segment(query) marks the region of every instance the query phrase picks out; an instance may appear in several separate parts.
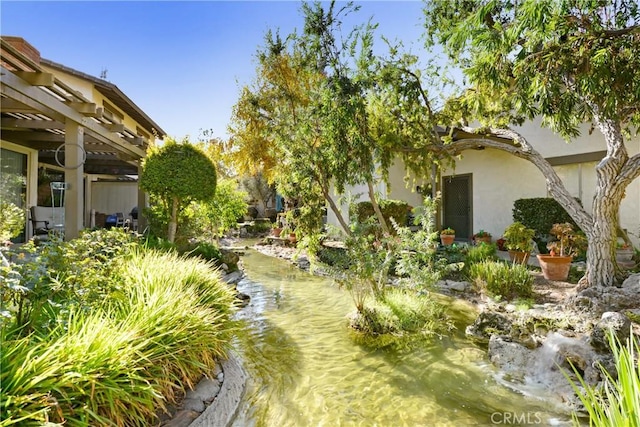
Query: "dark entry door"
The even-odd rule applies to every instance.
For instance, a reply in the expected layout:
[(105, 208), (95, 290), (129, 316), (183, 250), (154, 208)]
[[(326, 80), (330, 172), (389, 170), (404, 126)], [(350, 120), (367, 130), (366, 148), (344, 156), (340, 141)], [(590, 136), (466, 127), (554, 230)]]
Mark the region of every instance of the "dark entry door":
[(472, 227), (471, 223), (472, 205), (471, 173), (466, 175), (462, 175), (443, 177), (443, 228), (449, 227), (455, 230), (456, 239), (470, 239)]

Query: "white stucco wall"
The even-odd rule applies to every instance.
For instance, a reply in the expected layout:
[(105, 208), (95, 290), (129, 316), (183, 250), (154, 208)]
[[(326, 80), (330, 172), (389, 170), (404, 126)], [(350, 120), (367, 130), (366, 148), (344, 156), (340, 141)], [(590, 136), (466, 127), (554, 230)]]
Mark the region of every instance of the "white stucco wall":
[[(514, 201), (521, 198), (548, 197), (544, 175), (529, 162), (496, 150), (467, 150), (457, 162), (455, 168), (443, 171), (441, 177), (466, 174), (472, 174), (472, 221), (473, 233), (483, 229), (491, 233), (495, 239), (499, 238), (507, 226), (513, 221), (512, 212)], [(536, 120), (518, 129), (544, 157), (556, 157), (607, 150), (602, 136), (596, 128), (590, 136), (586, 124), (581, 136), (569, 144), (549, 130), (540, 127), (540, 121)], [(590, 212), (596, 181), (595, 162), (563, 165), (554, 168), (572, 195), (581, 199), (584, 207)], [(636, 179), (628, 187), (620, 209), (620, 219), (621, 227), (627, 230), (636, 246), (640, 246), (640, 179)], [(405, 200), (413, 206), (420, 205), (420, 195), (414, 192), (416, 184), (411, 181), (409, 189), (405, 185), (405, 172), (401, 162), (396, 162), (390, 173), (391, 187), (380, 192), (389, 198)], [(634, 138), (626, 144), (630, 156), (640, 153), (640, 138)], [(335, 217), (329, 209), (328, 223), (337, 224)], [(364, 187), (354, 191), (365, 192)]]
[(447, 170), (442, 173), (443, 178), (450, 175), (472, 174), (472, 234), (482, 229), (491, 233), (494, 239), (499, 238), (506, 227), (513, 222), (512, 215), (513, 204), (515, 200), (522, 198), (543, 197), (547, 195), (543, 175), (532, 165), (526, 161), (496, 150), (487, 149), (483, 150), (471, 150), (464, 153), (461, 159), (457, 162), (455, 170)]
[[(426, 181), (411, 175), (407, 175), (405, 169), (404, 164), (399, 158), (392, 165), (389, 172), (389, 186), (380, 179), (376, 180), (374, 188), (383, 198), (407, 201), (413, 208), (422, 204), (422, 196), (416, 192), (416, 186), (423, 185)], [(367, 185), (349, 186), (347, 190), (350, 196), (359, 196), (355, 201), (369, 201)], [(328, 207), (327, 210), (327, 221), (331, 234), (335, 234), (336, 229), (341, 229), (335, 213)], [(339, 204), (340, 195), (335, 194), (335, 190), (332, 188), (331, 193), (336, 204), (340, 206), (341, 212), (344, 219), (348, 222), (348, 203)]]
[(521, 126), (513, 128), (518, 132), (533, 145), (533, 147), (545, 157), (554, 157), (585, 153), (606, 150), (606, 145), (601, 133), (595, 128), (589, 135), (590, 126), (587, 123), (580, 126), (580, 136), (568, 143), (564, 139), (547, 128), (541, 127), (541, 119), (537, 118), (525, 123)]

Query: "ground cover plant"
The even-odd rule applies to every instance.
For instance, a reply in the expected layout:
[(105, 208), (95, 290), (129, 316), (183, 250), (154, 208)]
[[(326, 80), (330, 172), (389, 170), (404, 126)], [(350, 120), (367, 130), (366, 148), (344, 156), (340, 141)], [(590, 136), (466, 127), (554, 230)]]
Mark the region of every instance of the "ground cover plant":
[[(3, 279), (11, 278), (13, 285), (3, 281), (3, 312), (5, 316), (0, 332), (2, 396), (0, 400), (1, 426), (18, 425), (108, 425), (125, 426), (150, 425), (158, 409), (176, 401), (178, 390), (190, 387), (225, 354), (236, 326), (231, 317), (235, 310), (234, 295), (231, 289), (221, 281), (214, 265), (197, 258), (187, 258), (178, 254), (147, 250), (133, 244), (117, 256), (95, 241), (106, 242), (99, 237), (125, 238), (123, 230), (110, 230), (84, 236), (77, 242), (50, 242), (50, 255), (23, 262), (29, 268), (3, 268)], [(41, 274), (33, 284), (33, 272), (43, 272), (36, 266), (45, 261), (55, 267), (56, 276)], [(86, 262), (69, 262), (57, 256), (67, 253), (88, 258)], [(29, 315), (18, 316), (17, 302), (30, 307)], [(104, 281), (107, 270), (110, 281)]]

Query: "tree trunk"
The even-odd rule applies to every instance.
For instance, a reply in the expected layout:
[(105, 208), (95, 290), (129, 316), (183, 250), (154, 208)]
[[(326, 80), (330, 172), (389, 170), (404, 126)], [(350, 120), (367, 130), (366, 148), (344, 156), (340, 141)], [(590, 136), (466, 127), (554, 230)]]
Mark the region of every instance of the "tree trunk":
[(599, 188), (594, 198), (592, 216), (593, 214), (594, 222), (591, 232), (587, 234), (588, 243), (587, 254), (587, 270), (585, 275), (587, 282), (590, 286), (598, 285), (605, 286), (611, 286), (616, 284), (616, 267), (615, 258), (617, 227), (617, 222), (610, 219), (617, 216), (620, 200), (614, 200), (611, 198), (602, 197), (603, 190)]
[(335, 203), (329, 193), (328, 189), (323, 185), (321, 185), (323, 193), (325, 199), (336, 216), (337, 219), (346, 235), (351, 235), (351, 231), (342, 214), (339, 208)]
[(374, 211), (382, 229), (384, 235), (388, 235), (390, 234), (388, 226), (383, 216), (375, 197), (375, 192), (373, 186), (372, 180), (367, 178), (367, 182), (369, 197)]
[(617, 284), (620, 273), (615, 257), (618, 224), (619, 208), (627, 186), (632, 180), (622, 178), (621, 173), (626, 165), (628, 158), (619, 122), (603, 119), (596, 114), (594, 117), (594, 121), (603, 135), (607, 143), (607, 154), (596, 167), (596, 189), (593, 201), (592, 213), (593, 223), (591, 229), (587, 234), (588, 239), (586, 280), (589, 286), (612, 286)]
[(174, 196), (172, 200), (171, 207), (171, 214), (168, 226), (168, 234), (167, 239), (168, 237), (169, 242), (174, 243), (177, 229), (177, 221), (178, 211), (179, 199)]

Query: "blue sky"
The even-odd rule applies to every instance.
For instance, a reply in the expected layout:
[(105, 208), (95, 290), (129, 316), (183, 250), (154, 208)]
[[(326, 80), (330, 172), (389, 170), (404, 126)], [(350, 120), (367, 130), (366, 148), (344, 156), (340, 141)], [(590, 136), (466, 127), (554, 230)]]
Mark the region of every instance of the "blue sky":
[[(94, 1), (19, 1), (3, 0), (0, 4), (0, 34), (22, 37), (38, 49), (43, 57), (97, 77), (107, 68), (107, 78), (124, 92), (170, 135), (179, 138), (189, 135), (194, 142), (204, 129), (211, 129), (215, 136), (226, 137), (226, 128), (241, 86), (250, 83), (255, 74), (254, 56), (268, 29), (279, 29), (284, 36), (303, 24), (299, 1)], [(361, 9), (354, 17), (359, 23), (371, 18), (380, 25), (377, 34), (402, 41), (416, 52), (420, 50), (422, 3), (418, 1), (360, 1)]]

